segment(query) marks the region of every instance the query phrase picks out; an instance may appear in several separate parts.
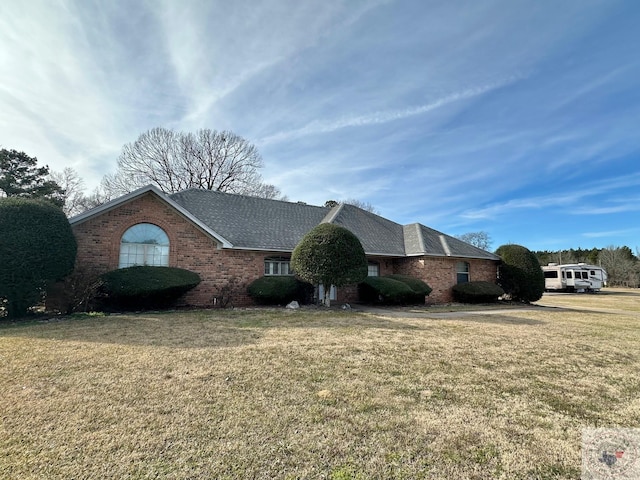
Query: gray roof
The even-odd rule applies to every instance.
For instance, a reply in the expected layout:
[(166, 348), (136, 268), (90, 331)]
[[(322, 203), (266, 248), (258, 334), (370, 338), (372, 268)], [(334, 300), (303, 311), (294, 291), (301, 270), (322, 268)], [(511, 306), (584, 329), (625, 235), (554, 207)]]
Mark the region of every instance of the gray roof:
[(234, 248), (247, 249), (292, 251), (306, 233), (320, 223), (330, 209), (328, 208), (241, 195), (229, 194), (216, 191), (197, 189), (189, 189), (181, 192), (169, 195), (169, 198), (187, 210), (214, 231), (230, 241)]
[(283, 251), (292, 251), (305, 234), (320, 223), (332, 223), (345, 227), (358, 237), (367, 255), (392, 256), (408, 256), (419, 255), (499, 260), (499, 257), (462, 241), (417, 223), (404, 226), (352, 205), (344, 204), (331, 208), (197, 189), (191, 189), (169, 195), (170, 199), (188, 211), (211, 229), (227, 239), (235, 248)]
[(405, 256), (405, 250), (403, 229), (401, 225), (352, 205), (342, 204), (332, 210), (330, 217), (325, 218), (325, 222), (341, 226), (349, 230), (359, 238), (366, 253), (373, 255), (377, 254), (389, 256)]
[(462, 258), (471, 258), (495, 260), (500, 260), (500, 257), (496, 255), (476, 247), (463, 241), (418, 223), (408, 225), (404, 225), (405, 253), (408, 256), (424, 255), (431, 256), (440, 256), (445, 257), (450, 256)]
[(155, 194), (207, 234), (216, 239), (223, 248), (291, 252), (304, 236), (308, 232), (320, 223), (333, 223), (347, 228), (358, 237), (367, 255), (399, 257), (424, 255), (429, 256), (501, 260), (498, 256), (420, 224), (402, 225), (352, 205), (342, 204), (332, 208), (197, 189), (191, 189), (167, 195), (154, 186), (147, 186), (70, 219), (72, 225), (79, 224), (147, 194)]

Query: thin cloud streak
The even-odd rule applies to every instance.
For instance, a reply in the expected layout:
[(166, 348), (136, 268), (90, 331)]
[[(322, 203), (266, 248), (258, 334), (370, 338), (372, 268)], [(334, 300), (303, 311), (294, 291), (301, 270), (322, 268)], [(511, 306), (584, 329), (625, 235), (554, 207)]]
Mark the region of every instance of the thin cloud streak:
[(447, 95), (427, 104), (407, 108), (400, 110), (381, 111), (370, 114), (334, 120), (330, 122), (313, 122), (299, 129), (276, 133), (259, 140), (258, 143), (264, 145), (291, 140), (302, 136), (323, 134), (350, 127), (364, 127), (392, 122), (427, 113), (456, 102), (474, 98), (514, 83), (522, 78), (514, 76), (508, 79), (490, 84), (474, 87)]

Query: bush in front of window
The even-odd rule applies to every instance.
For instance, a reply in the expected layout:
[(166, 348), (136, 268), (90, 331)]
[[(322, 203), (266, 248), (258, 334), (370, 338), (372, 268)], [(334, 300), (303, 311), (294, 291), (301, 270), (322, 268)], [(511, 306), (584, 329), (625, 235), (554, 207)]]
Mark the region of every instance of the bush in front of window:
[(104, 300), (106, 309), (125, 310), (141, 310), (166, 308), (174, 304), (179, 297), (199, 284), (201, 280), (197, 273), (173, 267), (135, 266), (115, 270), (105, 273), (101, 277), (103, 283), (102, 290), (106, 296)]
[(247, 289), (248, 293), (258, 304), (267, 305), (283, 305), (295, 300), (303, 304), (309, 303), (309, 299), (313, 297), (313, 287), (310, 283), (303, 282), (292, 276), (264, 276), (257, 279), (250, 284)]
[(24, 317), (30, 309), (41, 302), (45, 290), (49, 283), (61, 280), (73, 270), (76, 256), (77, 244), (69, 223), (61, 209), (46, 201), (12, 197), (0, 199), (0, 318), (4, 315), (10, 318)]
[(389, 277), (367, 277), (363, 282), (359, 283), (358, 288), (360, 301), (373, 304), (404, 304), (411, 303), (416, 296), (416, 292), (409, 287), (406, 283)]
[(481, 303), (493, 303), (497, 302), (499, 297), (505, 293), (501, 287), (493, 283), (482, 281), (474, 281), (455, 285), (453, 288), (453, 294), (454, 298), (457, 302), (474, 304)]
[(432, 292), (432, 288), (425, 282), (417, 278), (406, 275), (396, 274), (390, 274), (392, 275), (387, 275), (383, 278), (390, 278), (404, 283), (408, 286), (413, 290), (415, 294), (407, 300), (411, 303), (424, 303), (426, 297)]
[(544, 273), (541, 268), (536, 255), (526, 248), (522, 246), (514, 244), (507, 244), (498, 248), (495, 253), (502, 258), (502, 262), (498, 268), (498, 283), (511, 298), (512, 300), (521, 301), (527, 303), (539, 300), (543, 295), (545, 286)]

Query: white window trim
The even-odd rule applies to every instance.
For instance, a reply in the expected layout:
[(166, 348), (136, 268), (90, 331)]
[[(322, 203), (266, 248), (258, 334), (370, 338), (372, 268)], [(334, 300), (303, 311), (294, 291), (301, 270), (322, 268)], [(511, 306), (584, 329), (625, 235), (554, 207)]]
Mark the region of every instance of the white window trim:
[[(463, 261), (460, 261), (456, 262), (456, 284), (466, 283), (470, 282), (470, 266), (469, 262)], [(466, 275), (466, 281), (462, 282), (460, 282), (460, 275)], [(461, 264), (464, 264), (465, 268), (464, 270), (461, 270), (460, 267)]]
[[(167, 244), (154, 243), (123, 242), (122, 239), (133, 229), (138, 226), (147, 224), (145, 221), (131, 226), (124, 232), (120, 240), (119, 259), (118, 268), (125, 268), (135, 266), (169, 266), (170, 243), (168, 235), (162, 228), (157, 225), (149, 223), (148, 224), (158, 229), (166, 238)], [(141, 262), (136, 261), (141, 258)]]
[[(290, 263), (290, 259), (282, 257), (268, 257), (264, 259), (264, 276), (293, 276), (294, 274), (291, 268)], [(285, 269), (287, 273), (282, 273)], [(278, 273), (274, 273), (276, 269)]]
[[(367, 275), (370, 277), (375, 277), (380, 276), (380, 265), (376, 262), (369, 262), (368, 265), (368, 271)], [(375, 274), (372, 275), (372, 269), (374, 269), (375, 267)]]

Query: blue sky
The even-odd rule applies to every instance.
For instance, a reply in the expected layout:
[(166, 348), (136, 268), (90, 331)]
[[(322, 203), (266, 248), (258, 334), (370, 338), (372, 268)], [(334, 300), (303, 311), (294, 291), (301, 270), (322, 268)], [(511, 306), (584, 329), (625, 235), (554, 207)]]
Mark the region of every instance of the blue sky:
[(0, 146), (24, 151), (57, 172), (68, 166), (78, 170), (91, 191), (106, 173), (114, 172), (120, 148), (151, 128), (232, 130), (257, 145), (264, 159), (264, 181), (277, 185), (290, 200), (322, 205), (328, 199), (356, 198), (372, 204), (386, 217), (403, 224), (418, 222), (453, 235), (476, 231), (489, 232), (495, 248), (504, 243), (519, 243), (533, 250), (617, 246), (640, 247), (640, 2), (607, 0), (401, 1), (350, 0), (266, 1), (57, 1), (5, 0), (0, 5)]

